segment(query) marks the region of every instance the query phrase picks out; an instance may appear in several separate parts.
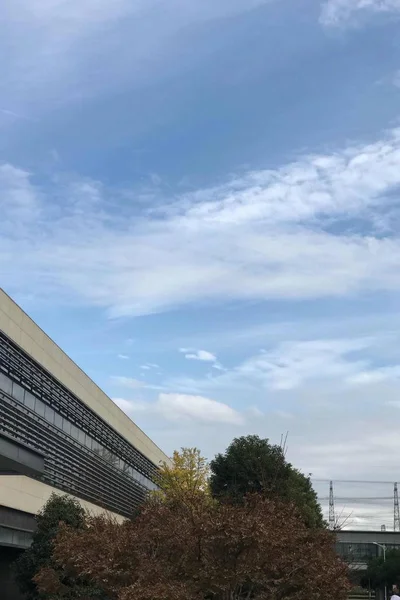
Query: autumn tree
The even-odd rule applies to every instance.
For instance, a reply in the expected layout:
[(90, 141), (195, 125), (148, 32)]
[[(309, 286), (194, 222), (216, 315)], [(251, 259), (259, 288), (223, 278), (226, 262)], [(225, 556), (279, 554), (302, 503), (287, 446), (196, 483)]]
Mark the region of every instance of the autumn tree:
[(182, 502), (191, 505), (205, 499), (210, 498), (209, 481), (209, 466), (206, 459), (202, 456), (200, 450), (196, 448), (182, 448), (181, 451), (174, 451), (170, 464), (165, 462), (161, 466), (157, 478), (159, 489), (155, 494), (160, 500), (165, 501)]
[(308, 528), (287, 504), (271, 500), (260, 495), (248, 496), (241, 504), (198, 503), (189, 507), (184, 503), (168, 503), (153, 498), (143, 507), (139, 516), (133, 521), (118, 524), (105, 517), (89, 518), (87, 529), (79, 530), (64, 527), (59, 533), (54, 549), (54, 558), (58, 569), (43, 569), (35, 580), (43, 593), (51, 591), (61, 598), (68, 596), (59, 577), (89, 578), (95, 587), (101, 587), (109, 600), (249, 600), (282, 600), (293, 597), (297, 600), (325, 600), (327, 593), (336, 600), (345, 600), (348, 588), (346, 568), (335, 553), (333, 535), (326, 530)]
[(324, 525), (321, 509), (309, 478), (305, 476), (286, 461), (284, 450), (281, 446), (271, 444), (268, 439), (262, 439), (256, 435), (251, 435), (234, 439), (224, 454), (218, 454), (210, 464), (211, 469), (210, 486), (212, 495), (217, 499), (233, 502), (241, 502), (247, 494), (260, 493), (271, 499), (280, 499), (295, 504), (307, 524), (312, 527), (320, 527)]
[[(53, 544), (60, 527), (60, 523), (66, 524), (72, 532), (85, 526), (85, 513), (78, 501), (65, 495), (52, 494), (50, 498), (36, 517), (36, 530), (33, 535), (33, 540), (31, 545), (18, 559), (15, 565), (15, 575), (17, 583), (26, 600), (36, 600), (40, 597), (34, 578), (41, 569), (53, 569), (58, 572), (52, 556), (53, 552)], [(69, 579), (64, 585), (75, 588), (75, 582)], [(84, 587), (89, 598), (91, 585)]]

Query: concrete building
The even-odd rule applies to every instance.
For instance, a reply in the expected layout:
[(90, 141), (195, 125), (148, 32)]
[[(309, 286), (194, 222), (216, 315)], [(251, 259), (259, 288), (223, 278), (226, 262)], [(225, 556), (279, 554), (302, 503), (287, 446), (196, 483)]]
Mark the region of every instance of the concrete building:
[[(34, 517), (53, 492), (67, 493), (79, 499), (82, 505), (93, 513), (106, 510), (120, 518), (129, 517), (148, 491), (154, 489), (157, 465), (168, 458), (111, 400), (4, 292), (0, 289), (0, 577), (7, 572), (9, 561), (15, 558), (15, 553), (29, 546), (34, 525)], [(12, 599), (14, 591), (2, 579), (3, 600)]]
[(370, 559), (383, 555), (383, 550), (400, 549), (400, 532), (396, 531), (370, 531), (344, 530), (337, 533), (337, 550), (339, 554), (352, 568), (360, 570), (365, 570)]
[[(351, 579), (356, 587), (357, 586), (366, 569), (368, 564), (371, 559), (385, 556), (387, 551), (394, 549), (400, 549), (400, 531), (370, 531), (344, 530), (337, 533), (337, 551), (343, 560), (348, 563), (351, 570)], [(385, 596), (384, 590), (363, 590), (360, 588), (355, 588), (349, 597), (349, 600), (372, 600), (370, 599), (384, 600)], [(396, 582), (388, 582), (387, 597), (390, 598), (390, 593), (391, 585)]]

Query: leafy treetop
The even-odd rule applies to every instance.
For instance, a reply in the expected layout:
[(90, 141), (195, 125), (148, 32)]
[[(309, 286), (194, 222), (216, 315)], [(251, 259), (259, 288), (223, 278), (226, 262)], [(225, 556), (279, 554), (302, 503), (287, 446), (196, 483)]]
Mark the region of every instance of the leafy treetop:
[(36, 517), (36, 530), (33, 535), (32, 545), (17, 559), (15, 566), (15, 579), (26, 600), (36, 600), (41, 596), (33, 579), (36, 574), (43, 568), (54, 568), (53, 556), (52, 558), (54, 541), (60, 529), (60, 523), (65, 523), (71, 530), (82, 529), (85, 525), (85, 511), (76, 499), (63, 495), (52, 494), (50, 498)]
[(164, 462), (161, 466), (158, 476), (158, 483), (160, 490), (155, 493), (156, 497), (163, 501), (176, 502), (182, 502), (189, 505), (195, 504), (202, 499), (206, 499), (210, 497), (209, 484), (209, 467), (207, 461), (201, 454), (200, 450), (196, 448), (182, 448), (181, 451), (175, 451), (170, 464)]
[(219, 454), (210, 463), (211, 471), (210, 486), (212, 495), (219, 500), (225, 500), (233, 502), (241, 502), (247, 494), (260, 493), (269, 498), (277, 498), (295, 504), (308, 526), (315, 527), (321, 527), (324, 523), (317, 497), (312, 487), (310, 479), (304, 475), (287, 462), (282, 447), (270, 444), (268, 439), (262, 439), (256, 435), (251, 435), (244, 437), (239, 437), (232, 442), (224, 454)]

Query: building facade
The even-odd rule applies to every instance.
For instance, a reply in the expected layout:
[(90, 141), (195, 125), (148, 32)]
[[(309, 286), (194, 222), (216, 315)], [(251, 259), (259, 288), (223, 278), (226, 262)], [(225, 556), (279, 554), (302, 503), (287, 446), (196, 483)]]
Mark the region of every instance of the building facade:
[(400, 532), (396, 531), (350, 530), (337, 531), (337, 551), (341, 558), (352, 567), (361, 571), (367, 567), (368, 562), (372, 559), (382, 555), (384, 547), (386, 552), (393, 549), (400, 549)]
[[(337, 551), (339, 555), (350, 567), (350, 578), (355, 586), (353, 593), (349, 596), (349, 600), (365, 600), (375, 598), (378, 600), (385, 600), (385, 593), (384, 589), (379, 590), (369, 589), (363, 590), (357, 586), (365, 572), (370, 561), (378, 557), (384, 557), (387, 551), (400, 549), (400, 531), (347, 530), (337, 531)], [(391, 595), (389, 592), (392, 585), (396, 582), (388, 582), (387, 597)]]
[(169, 459), (162, 452), (1, 289), (0, 292), (0, 558), (5, 548), (16, 549), (26, 548), (29, 544), (34, 524), (33, 518), (53, 492), (67, 493), (79, 499), (85, 508), (94, 513), (106, 510), (121, 518), (129, 517), (148, 492), (156, 488), (155, 479), (158, 464)]

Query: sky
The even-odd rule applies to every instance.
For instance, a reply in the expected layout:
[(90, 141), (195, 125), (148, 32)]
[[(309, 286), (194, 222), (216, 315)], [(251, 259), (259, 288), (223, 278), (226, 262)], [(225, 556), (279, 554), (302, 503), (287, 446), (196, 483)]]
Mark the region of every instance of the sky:
[[(328, 496), (330, 479), (338, 481), (340, 497), (372, 497), (354, 509), (353, 523), (364, 527), (374, 497), (389, 497), (399, 476), (398, 455), (400, 448), (400, 196), (400, 0), (4, 0), (0, 30), (0, 284), (167, 454), (183, 446), (197, 446), (210, 459), (236, 436), (256, 433), (276, 443), (288, 432), (288, 459), (313, 478), (321, 497)], [(371, 484), (342, 484), (340, 480), (387, 481), (384, 492), (371, 491)], [(383, 516), (379, 500), (374, 508), (375, 522), (391, 524), (391, 505)]]

